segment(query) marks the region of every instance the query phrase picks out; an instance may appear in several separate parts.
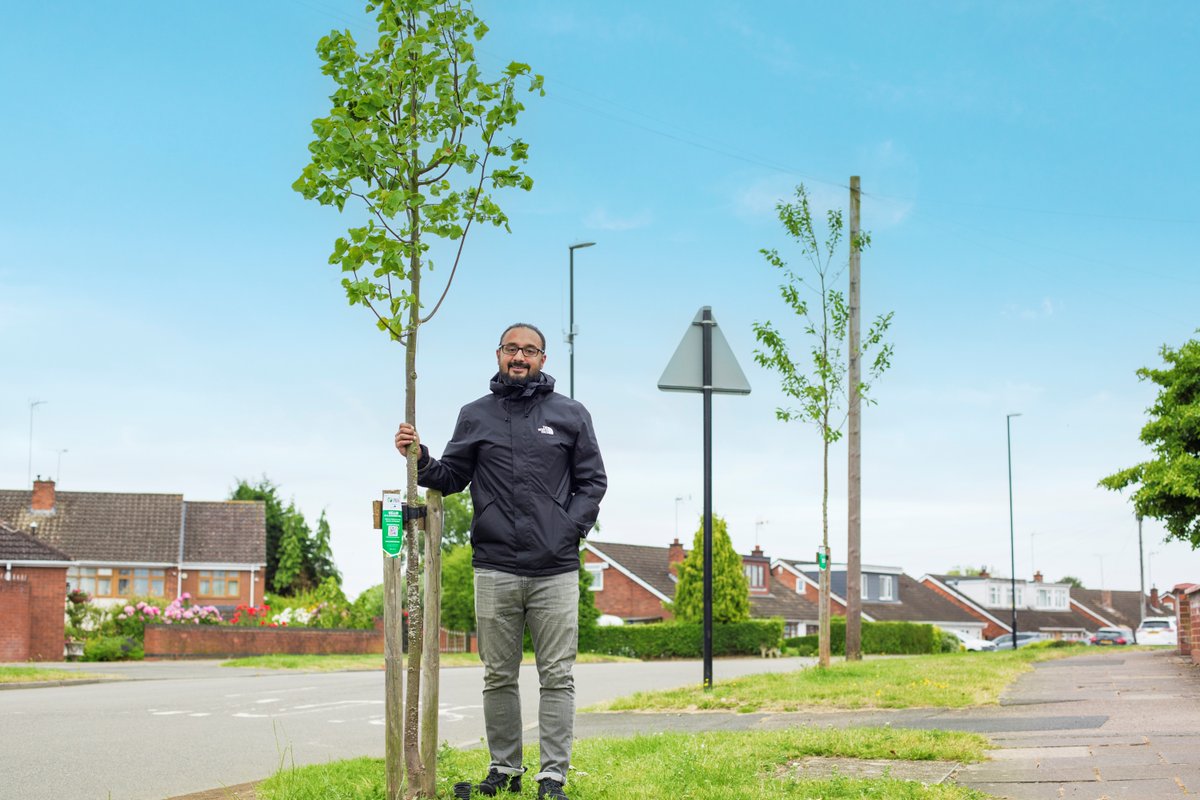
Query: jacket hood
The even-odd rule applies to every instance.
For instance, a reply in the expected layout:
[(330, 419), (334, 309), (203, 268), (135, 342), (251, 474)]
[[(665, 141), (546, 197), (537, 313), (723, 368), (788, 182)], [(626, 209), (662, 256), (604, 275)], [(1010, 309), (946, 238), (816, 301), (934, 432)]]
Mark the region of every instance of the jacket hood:
[(503, 380), (498, 371), (490, 381), (490, 391), (499, 397), (516, 399), (521, 398), (529, 398), (537, 394), (554, 392), (555, 379), (549, 374), (542, 372), (524, 384), (514, 384)]

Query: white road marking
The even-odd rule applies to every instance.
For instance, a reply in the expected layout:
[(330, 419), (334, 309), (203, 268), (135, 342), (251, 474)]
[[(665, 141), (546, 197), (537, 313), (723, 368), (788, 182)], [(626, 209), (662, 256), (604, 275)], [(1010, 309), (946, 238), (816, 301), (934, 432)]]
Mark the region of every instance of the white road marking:
[(156, 716), (169, 716), (185, 714), (192, 713), (185, 710), (171, 710), (169, 711), (155, 711), (150, 713)]
[(254, 701), (257, 704), (265, 704), (281, 702), (281, 698), (265, 698)]
[(211, 716), (211, 712), (198, 712), (189, 714), (190, 717), (204, 717)]

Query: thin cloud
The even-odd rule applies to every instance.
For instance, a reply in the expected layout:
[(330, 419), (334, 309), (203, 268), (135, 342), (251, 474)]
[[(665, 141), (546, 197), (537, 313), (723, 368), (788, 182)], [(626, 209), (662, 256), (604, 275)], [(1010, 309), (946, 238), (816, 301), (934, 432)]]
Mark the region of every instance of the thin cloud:
[(609, 214), (606, 209), (600, 208), (591, 212), (587, 217), (584, 222), (587, 227), (593, 229), (612, 231), (628, 231), (647, 227), (653, 222), (653, 215), (648, 211), (643, 211), (632, 216), (620, 217)]

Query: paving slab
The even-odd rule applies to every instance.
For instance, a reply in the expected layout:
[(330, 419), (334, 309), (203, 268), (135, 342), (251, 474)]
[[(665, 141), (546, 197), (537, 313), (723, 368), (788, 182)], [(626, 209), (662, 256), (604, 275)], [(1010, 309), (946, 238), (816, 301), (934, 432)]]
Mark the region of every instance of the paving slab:
[(808, 757), (788, 763), (781, 771), (781, 776), (803, 779), (826, 779), (839, 776), (844, 777), (870, 779), (888, 777), (899, 780), (917, 781), (926, 784), (939, 784), (949, 779), (960, 765), (956, 762), (938, 761), (911, 761), (814, 757)]
[[(992, 752), (993, 761), (964, 767), (954, 776), (957, 782), (1001, 798), (1037, 800), (1044, 798), (1106, 798), (1110, 800), (1147, 800), (1200, 795), (1200, 670), (1169, 652), (1128, 652), (1120, 655), (1093, 654), (1037, 664), (1034, 670), (1018, 679), (1001, 700), (1004, 707), (1018, 707), (1044, 725), (1036, 731), (998, 731), (989, 737), (998, 749)], [(1104, 721), (1090, 728), (1080, 727), (1077, 717), (1063, 716), (1061, 710), (1074, 700)]]

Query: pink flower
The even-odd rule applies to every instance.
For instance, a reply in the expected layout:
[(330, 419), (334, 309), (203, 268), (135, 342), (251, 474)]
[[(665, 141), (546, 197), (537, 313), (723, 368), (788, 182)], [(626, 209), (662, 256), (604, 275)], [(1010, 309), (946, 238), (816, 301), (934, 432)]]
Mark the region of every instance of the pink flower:
[(185, 601), (191, 599), (191, 594), (187, 592), (185, 592), (181, 595), (180, 599)]
[(127, 605), (124, 608), (124, 613), (127, 615), (131, 615), (135, 612), (133, 606)]

